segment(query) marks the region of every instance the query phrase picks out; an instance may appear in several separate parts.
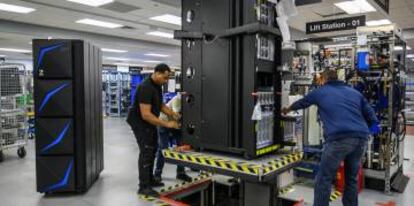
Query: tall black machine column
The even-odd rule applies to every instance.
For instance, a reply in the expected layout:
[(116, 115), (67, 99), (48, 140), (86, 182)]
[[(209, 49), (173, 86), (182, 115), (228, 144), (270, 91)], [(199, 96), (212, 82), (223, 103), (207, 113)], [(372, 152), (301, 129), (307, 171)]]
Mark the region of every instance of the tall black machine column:
[(101, 53), (99, 48), (80, 40), (33, 40), (34, 67), (33, 65), (34, 85), (35, 114), (37, 191), (43, 193), (72, 192), (86, 192), (98, 178), (104, 166), (103, 161), (103, 132), (101, 80)]
[(248, 158), (254, 158), (275, 151), (281, 146), (282, 140), (280, 121), (280, 110), (281, 74), (276, 70), (281, 63), (281, 37), (276, 21), (275, 4), (269, 1), (255, 0), (249, 1), (227, 0), (182, 0), (182, 31), (175, 31), (175, 38), (182, 40), (183, 90), (186, 94), (183, 103), (183, 133), (185, 141), (198, 148), (242, 155)]

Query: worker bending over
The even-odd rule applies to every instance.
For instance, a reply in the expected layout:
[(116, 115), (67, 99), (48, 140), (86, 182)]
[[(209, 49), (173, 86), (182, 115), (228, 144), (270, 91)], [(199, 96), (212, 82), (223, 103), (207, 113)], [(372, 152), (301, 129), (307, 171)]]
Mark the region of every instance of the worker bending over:
[(313, 91), (287, 108), (282, 108), (282, 113), (286, 114), (293, 110), (298, 110), (307, 108), (312, 105), (316, 105), (323, 125), (325, 142), (323, 149), (319, 170), (317, 174), (314, 192), (314, 206), (328, 206), (331, 192), (331, 186), (341, 162), (344, 161), (345, 165), (345, 187), (342, 201), (344, 206), (358, 206), (357, 176), (362, 158), (366, 150), (370, 133), (379, 133), (378, 120), (373, 109), (361, 93), (339, 80), (336, 71), (328, 69), (323, 72), (321, 78), (322, 87)]

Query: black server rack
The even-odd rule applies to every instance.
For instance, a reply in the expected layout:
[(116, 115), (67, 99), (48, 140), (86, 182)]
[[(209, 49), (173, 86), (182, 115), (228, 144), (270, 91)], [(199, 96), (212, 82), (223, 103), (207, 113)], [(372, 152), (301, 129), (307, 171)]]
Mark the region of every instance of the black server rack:
[[(175, 38), (182, 40), (183, 91), (186, 95), (183, 99), (183, 117), (182, 121), (184, 141), (199, 149), (211, 150), (237, 154), (249, 158), (254, 158), (277, 150), (282, 143), (281, 136), (280, 109), (281, 73), (277, 71), (281, 63), (281, 37), (276, 20), (275, 4), (269, 1), (255, 0), (248, 1), (230, 0), (182, 0), (182, 31), (175, 31)], [(259, 118), (252, 118), (256, 113), (260, 113)], [(259, 106), (262, 112), (253, 112)]]
[(103, 158), (103, 132), (101, 80), (101, 53), (100, 49), (86, 42), (79, 40), (40, 40), (33, 40), (34, 67), (33, 65), (34, 85), (35, 115), (37, 191), (43, 193), (76, 192), (86, 192), (98, 178), (104, 167)]

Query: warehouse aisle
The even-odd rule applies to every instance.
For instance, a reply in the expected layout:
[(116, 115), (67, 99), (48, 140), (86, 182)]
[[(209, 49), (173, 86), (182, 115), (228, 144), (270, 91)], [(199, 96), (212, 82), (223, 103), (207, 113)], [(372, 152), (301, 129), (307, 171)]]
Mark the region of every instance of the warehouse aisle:
[[(105, 168), (100, 178), (90, 190), (85, 195), (70, 195), (46, 197), (39, 193), (35, 192), (35, 164), (34, 145), (32, 140), (28, 151), (28, 156), (24, 159), (19, 159), (16, 154), (15, 150), (6, 151), (6, 158), (4, 162), (0, 164), (0, 200), (2, 206), (25, 206), (29, 205), (48, 206), (53, 206), (57, 205), (66, 206), (112, 206), (116, 205), (129, 206), (143, 206), (152, 204), (140, 201), (136, 195), (137, 173), (137, 163), (138, 148), (131, 132), (128, 126), (123, 119), (113, 118), (109, 118), (104, 120), (105, 128), (104, 132), (105, 138)], [(392, 196), (387, 196), (379, 192), (365, 190), (361, 195), (361, 205), (366, 206), (373, 206), (378, 202), (396, 201), (397, 205), (408, 206), (410, 202), (414, 202), (414, 187), (414, 178), (410, 182), (404, 195), (400, 194), (395, 194)], [(406, 174), (413, 178), (414, 176), (414, 150), (406, 149), (406, 155), (410, 160), (406, 162)], [(170, 165), (166, 165), (165, 180), (171, 182), (175, 176), (175, 171), (174, 167)], [(407, 139), (406, 148), (414, 148), (414, 136)]]

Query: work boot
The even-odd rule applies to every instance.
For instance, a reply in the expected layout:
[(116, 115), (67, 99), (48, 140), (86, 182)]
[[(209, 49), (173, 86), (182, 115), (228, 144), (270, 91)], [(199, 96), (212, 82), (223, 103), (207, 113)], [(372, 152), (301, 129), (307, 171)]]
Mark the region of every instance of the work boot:
[(155, 174), (153, 180), (157, 182), (162, 182), (162, 178), (161, 175)]
[(186, 174), (185, 173), (183, 174), (177, 174), (176, 179), (181, 180), (187, 182), (191, 182), (192, 180), (192, 178)]
[(161, 187), (165, 185), (162, 181), (161, 176), (158, 180), (155, 176), (154, 179), (150, 182), (152, 183), (150, 183), (152, 187)]
[(144, 187), (146, 188), (141, 188), (136, 192), (140, 195), (144, 195), (153, 197), (158, 198), (160, 196), (158, 192), (154, 190), (150, 187)]

